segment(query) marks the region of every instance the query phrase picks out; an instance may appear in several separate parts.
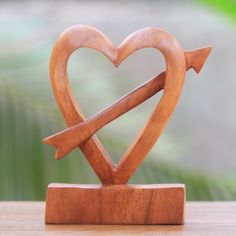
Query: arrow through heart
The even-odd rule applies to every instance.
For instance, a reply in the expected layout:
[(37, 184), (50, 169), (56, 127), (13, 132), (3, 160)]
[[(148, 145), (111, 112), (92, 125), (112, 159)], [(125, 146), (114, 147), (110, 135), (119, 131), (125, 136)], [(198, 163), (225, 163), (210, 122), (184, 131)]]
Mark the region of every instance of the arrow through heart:
[[(185, 71), (192, 68), (198, 73), (201, 69), (207, 57), (211, 50), (211, 47), (207, 47), (185, 52), (180, 47), (175, 38), (165, 31), (157, 28), (146, 28), (138, 31), (126, 38), (118, 48), (114, 47), (110, 41), (102, 33), (91, 27), (85, 26), (74, 26), (63, 33), (56, 43), (51, 56), (50, 70), (51, 79), (56, 99), (64, 117), (70, 127), (56, 134), (42, 140), (48, 144), (56, 147), (56, 159), (60, 159), (76, 147), (80, 147), (90, 164), (93, 168), (103, 184), (125, 184), (157, 140), (171, 115), (175, 107), (181, 92), (184, 79)], [(68, 81), (66, 68), (69, 57), (73, 51), (81, 47), (89, 47), (100, 51), (117, 66), (126, 58), (135, 51), (147, 47), (152, 47), (160, 50), (166, 60), (167, 70), (161, 73), (152, 79), (146, 82), (101, 112), (86, 120), (84, 120), (81, 112), (71, 92)], [(141, 133), (133, 144), (125, 154), (117, 166), (114, 164), (104, 151), (94, 134), (100, 129), (110, 122), (142, 103), (164, 88), (163, 96)]]

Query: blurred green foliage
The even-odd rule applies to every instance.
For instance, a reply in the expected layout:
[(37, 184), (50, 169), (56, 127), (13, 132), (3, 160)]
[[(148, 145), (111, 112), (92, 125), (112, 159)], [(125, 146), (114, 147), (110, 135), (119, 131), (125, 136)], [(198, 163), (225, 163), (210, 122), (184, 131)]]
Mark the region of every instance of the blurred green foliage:
[(212, 7), (216, 10), (222, 13), (226, 16), (232, 21), (235, 23), (236, 23), (236, 1), (234, 0), (200, 0), (200, 2), (201, 2), (208, 6)]
[[(53, 182), (69, 182), (92, 183), (98, 183), (98, 180), (82, 156), (76, 151), (67, 157), (57, 162), (53, 160), (54, 150), (46, 147), (41, 142), (42, 138), (49, 132), (54, 132), (61, 127), (61, 120), (54, 116), (50, 116), (46, 104), (30, 106), (35, 96), (11, 84), (1, 86), (0, 95), (0, 126), (1, 131), (0, 136), (1, 143), (0, 150), (1, 161), (0, 170), (0, 200), (41, 200), (45, 199), (45, 193), (48, 183)], [(146, 159), (131, 180), (130, 183), (178, 183), (185, 183), (187, 187), (187, 200), (231, 200), (236, 198), (236, 182), (234, 178), (222, 178), (214, 176), (203, 175), (198, 172), (193, 172), (171, 165), (166, 162), (155, 161), (154, 158)]]

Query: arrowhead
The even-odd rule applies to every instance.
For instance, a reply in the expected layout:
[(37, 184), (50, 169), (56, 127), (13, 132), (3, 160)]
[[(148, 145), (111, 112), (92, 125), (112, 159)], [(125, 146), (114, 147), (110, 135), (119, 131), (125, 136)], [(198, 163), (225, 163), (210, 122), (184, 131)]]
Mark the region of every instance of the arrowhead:
[(186, 60), (186, 68), (187, 70), (191, 68), (193, 68), (197, 74), (198, 73), (199, 73), (205, 62), (208, 56), (212, 49), (212, 47), (210, 46), (206, 47), (205, 47), (189, 51), (186, 51), (184, 52)]

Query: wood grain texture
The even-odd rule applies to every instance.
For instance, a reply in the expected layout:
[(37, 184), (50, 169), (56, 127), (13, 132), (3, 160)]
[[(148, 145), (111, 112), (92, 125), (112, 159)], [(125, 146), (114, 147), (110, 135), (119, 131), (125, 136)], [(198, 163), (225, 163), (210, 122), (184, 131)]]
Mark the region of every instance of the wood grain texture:
[[(174, 37), (164, 30), (157, 28), (144, 28), (128, 36), (118, 47), (114, 46), (104, 34), (92, 27), (79, 25), (70, 28), (61, 35), (57, 41), (53, 49), (50, 62), (50, 75), (55, 97), (62, 113), (68, 125), (71, 129), (65, 131), (63, 139), (61, 134), (55, 135), (44, 140), (45, 143), (53, 145), (57, 148), (56, 156), (58, 159), (62, 157), (69, 151), (78, 145), (86, 157), (88, 161), (103, 184), (126, 184), (132, 175), (158, 139), (167, 123), (176, 105), (182, 90), (186, 70), (192, 67), (198, 72), (204, 63), (211, 49), (210, 47), (192, 52), (184, 52)], [(82, 47), (86, 47), (95, 49), (101, 52), (116, 66), (117, 66), (130, 55), (138, 50), (149, 47), (159, 50), (165, 58), (167, 70), (145, 84), (132, 93), (128, 95), (109, 108), (87, 121), (85, 121), (78, 104), (72, 94), (69, 84), (67, 73), (67, 63), (69, 58), (73, 51)], [(164, 87), (163, 94), (153, 113), (136, 139), (121, 159), (119, 164), (115, 165), (105, 151), (101, 144), (93, 134), (99, 129), (111, 121), (144, 101), (157, 92)], [(78, 140), (78, 133), (83, 133), (83, 137), (82, 142)], [(83, 132), (75, 127), (80, 126)]]
[(185, 185), (180, 184), (141, 185), (111, 185), (107, 186), (101, 185), (83, 185), (61, 184), (50, 184), (48, 187), (46, 203), (46, 212), (45, 223), (62, 224), (132, 224), (184, 224)]
[[(94, 134), (100, 129), (110, 122), (134, 108), (151, 97), (164, 88), (166, 72), (164, 71), (157, 76), (146, 82), (135, 89), (125, 96), (123, 97), (113, 104), (90, 118), (76, 125), (66, 129), (56, 134), (44, 139), (44, 142), (48, 144), (53, 145), (57, 148), (56, 159), (60, 159), (72, 150)], [(203, 48), (195, 50), (189, 52), (185, 52), (186, 64), (187, 62), (186, 69), (187, 71), (195, 65), (195, 71), (199, 72), (202, 66), (199, 62), (205, 61), (205, 56), (204, 52), (208, 54), (210, 50), (209, 48)]]
[[(81, 185), (49, 185), (47, 194), (46, 223), (54, 223), (105, 224), (183, 224), (184, 220), (185, 189), (184, 185), (156, 185), (134, 186), (126, 185), (130, 178), (151, 149), (161, 134), (172, 114), (178, 101), (183, 87), (186, 69), (194, 68), (196, 72), (200, 71), (211, 49), (210, 47), (184, 52), (175, 38), (170, 34), (162, 29), (150, 27), (139, 30), (129, 36), (118, 46), (114, 46), (106, 36), (96, 29), (88, 26), (79, 25), (70, 28), (59, 37), (53, 49), (50, 62), (50, 76), (55, 97), (69, 128), (59, 133), (44, 139), (44, 142), (56, 147), (56, 159), (60, 159), (75, 147), (79, 146), (97, 175), (100, 179), (103, 185), (99, 186)], [(116, 67), (135, 51), (145, 48), (153, 48), (159, 50), (165, 58), (166, 70), (153, 78), (90, 119), (85, 120), (78, 104), (72, 94), (67, 75), (67, 65), (70, 55), (77, 49), (83, 47), (93, 48), (103, 53)], [(137, 106), (161, 90), (163, 88), (163, 93), (153, 112), (134, 142), (121, 159), (118, 165), (114, 164), (94, 134), (101, 128), (116, 118)]]
[(184, 225), (133, 225), (45, 225), (44, 220), (45, 202), (0, 202), (0, 236), (22, 236), (67, 235), (85, 236), (92, 235), (120, 235), (124, 236), (139, 235), (166, 235), (183, 236), (210, 236), (208, 235), (220, 236), (224, 235), (231, 236), (236, 236), (236, 202), (186, 202), (186, 221)]

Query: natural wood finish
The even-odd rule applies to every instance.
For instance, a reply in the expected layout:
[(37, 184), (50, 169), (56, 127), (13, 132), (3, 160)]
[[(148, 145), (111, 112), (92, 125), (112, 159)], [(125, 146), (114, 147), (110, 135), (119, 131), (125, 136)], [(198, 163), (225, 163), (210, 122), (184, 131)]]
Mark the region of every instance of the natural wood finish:
[(111, 185), (107, 186), (101, 185), (83, 185), (61, 184), (49, 184), (47, 193), (46, 210), (45, 222), (56, 224), (68, 223), (72, 224), (76, 223), (81, 224), (177, 224), (184, 224), (185, 185), (180, 184), (140, 185)]
[[(52, 52), (50, 63), (50, 76), (55, 96), (62, 113), (69, 127), (77, 126), (84, 123), (83, 130), (86, 137), (82, 143), (78, 143), (77, 132), (73, 133), (64, 139), (60, 138), (62, 136), (54, 136), (56, 140), (50, 138), (45, 140), (46, 143), (53, 145), (57, 147), (57, 158), (61, 157), (70, 150), (79, 144), (80, 148), (103, 184), (126, 184), (141, 162), (145, 157), (153, 146), (165, 127), (176, 105), (182, 90), (186, 68), (194, 67), (198, 73), (205, 61), (205, 60), (211, 49), (210, 47), (192, 52), (184, 52), (174, 37), (164, 30), (156, 28), (145, 28), (134, 33), (125, 39), (120, 46), (115, 47), (104, 34), (94, 28), (80, 25), (72, 27), (63, 33), (57, 41)], [(73, 51), (82, 47), (86, 47), (95, 49), (102, 52), (116, 67), (126, 58), (134, 52), (140, 49), (150, 47), (157, 49), (162, 53), (165, 59), (167, 70), (146, 84), (112, 106), (89, 120), (85, 121), (78, 105), (71, 92), (67, 76), (67, 63), (69, 58)], [(106, 124), (139, 104), (160, 90), (164, 86), (163, 95), (145, 126), (133, 144), (124, 155), (117, 166), (113, 163), (96, 137), (91, 135)], [(160, 78), (160, 82), (156, 83), (156, 78)]]
[[(158, 92), (163, 89), (165, 80), (166, 73), (162, 71), (162, 73), (141, 85), (125, 96), (123, 97), (112, 105), (88, 119), (72, 127), (66, 129), (43, 140), (45, 144), (46, 143), (57, 147), (56, 155), (56, 159), (60, 159), (83, 142), (94, 134), (100, 129), (109, 123), (123, 114), (134, 108), (154, 95)], [(196, 71), (200, 70), (199, 65), (206, 57), (210, 51), (210, 47), (185, 52), (186, 63), (187, 62), (186, 70), (188, 70), (196, 64)], [(190, 60), (194, 58), (194, 62)]]
[(137, 225), (139, 226), (133, 225), (44, 225), (44, 214), (45, 202), (0, 202), (0, 235), (7, 236), (28, 236), (61, 235), (79, 236), (98, 235), (120, 235), (124, 236), (149, 235), (162, 235), (164, 234), (178, 236), (187, 236), (191, 235), (202, 236), (210, 236), (208, 235), (220, 236), (224, 235), (231, 236), (236, 236), (236, 202), (186, 202), (186, 221), (184, 225)]
[[(57, 41), (52, 52), (50, 63), (50, 76), (55, 97), (69, 128), (59, 133), (44, 139), (44, 142), (57, 147), (56, 156), (57, 160), (61, 158), (75, 147), (79, 146), (99, 178), (103, 185), (99, 186), (83, 185), (69, 185), (53, 184), (48, 186), (46, 213), (45, 219), (46, 223), (55, 223), (106, 224), (183, 224), (184, 220), (185, 189), (184, 185), (155, 185), (135, 186), (125, 185), (158, 139), (172, 114), (182, 91), (186, 70), (193, 68), (199, 73), (212, 47), (203, 48), (192, 51), (184, 52), (174, 37), (166, 31), (156, 28), (145, 28), (130, 35), (117, 48), (99, 31), (91, 27), (78, 25), (70, 28), (61, 35)], [(75, 99), (72, 94), (69, 84), (67, 73), (67, 66), (68, 60), (73, 51), (82, 47), (92, 48), (101, 52), (116, 66), (137, 50), (149, 47), (159, 50), (165, 58), (166, 64), (166, 70), (137, 88), (104, 110), (89, 119), (85, 120)], [(164, 89), (162, 97), (141, 132), (117, 165), (115, 165), (95, 136), (96, 131), (121, 115), (132, 109), (155, 94), (162, 89)]]

